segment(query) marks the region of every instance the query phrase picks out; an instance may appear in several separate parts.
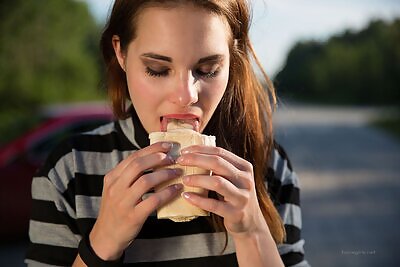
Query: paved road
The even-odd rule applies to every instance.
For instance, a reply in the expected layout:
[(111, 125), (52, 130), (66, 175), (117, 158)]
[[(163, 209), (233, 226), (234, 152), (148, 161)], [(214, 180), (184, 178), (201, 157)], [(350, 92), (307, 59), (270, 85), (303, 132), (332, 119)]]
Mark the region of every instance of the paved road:
[[(302, 188), (303, 223), (303, 235), (306, 240), (307, 259), (313, 266), (336, 267), (358, 266), (369, 267), (400, 267), (400, 229), (397, 225), (400, 220), (400, 142), (380, 131), (366, 126), (369, 119), (377, 115), (378, 111), (374, 109), (346, 109), (315, 107), (283, 106), (276, 114), (277, 138), (285, 147), (301, 180)], [(0, 247), (0, 266), (22, 267), (25, 242)]]
[(284, 106), (276, 113), (277, 138), (285, 147), (301, 180), (302, 190), (303, 224), (303, 235), (306, 240), (306, 259), (314, 266), (338, 267), (357, 266), (369, 267), (376, 266), (395, 267), (400, 266), (400, 204), (400, 142), (383, 132), (366, 126), (368, 121), (379, 114), (378, 110), (349, 108), (345, 109), (313, 107)]

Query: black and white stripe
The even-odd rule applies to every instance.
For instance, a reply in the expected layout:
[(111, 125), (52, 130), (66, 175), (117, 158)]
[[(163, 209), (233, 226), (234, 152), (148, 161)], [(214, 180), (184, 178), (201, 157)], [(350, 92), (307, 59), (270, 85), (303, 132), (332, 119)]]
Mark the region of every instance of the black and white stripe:
[(278, 144), (275, 144), (275, 148), (273, 152), (273, 156), (269, 165), (266, 183), (270, 196), (274, 203), (283, 221), (287, 236), (284, 244), (278, 246), (279, 251), (286, 266), (294, 266), (298, 267), (309, 266), (308, 262), (304, 260), (304, 241), (301, 237), (302, 221), (302, 217), (300, 205), (300, 195), (299, 180), (296, 173), (293, 171), (291, 163), (282, 147)]
[[(130, 154), (139, 149), (148, 145), (147, 134), (135, 116), (132, 118), (111, 123), (92, 131), (74, 137), (61, 144), (50, 156), (46, 163), (37, 174), (32, 183), (32, 212), (30, 224), (30, 244), (27, 254), (26, 263), (30, 266), (70, 266), (76, 257), (78, 244), (82, 236), (91, 231), (99, 212), (104, 175)], [(214, 231), (207, 218), (199, 218), (187, 223), (178, 224), (168, 220), (159, 220), (153, 216), (149, 216), (137, 238), (125, 252), (125, 266), (237, 266), (234, 244), (230, 238), (224, 251), (225, 235)], [(301, 238), (301, 216), (298, 179), (281, 148), (275, 150), (266, 180), (269, 192), (284, 222), (287, 234), (287, 242), (278, 247), (286, 266), (309, 266), (304, 260), (304, 242)]]

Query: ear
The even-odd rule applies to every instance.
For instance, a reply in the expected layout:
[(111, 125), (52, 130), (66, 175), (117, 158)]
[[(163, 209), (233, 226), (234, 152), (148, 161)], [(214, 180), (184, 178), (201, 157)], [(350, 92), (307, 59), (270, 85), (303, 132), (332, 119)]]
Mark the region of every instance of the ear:
[(125, 69), (125, 54), (123, 53), (121, 48), (120, 37), (116, 35), (115, 34), (112, 38), (112, 42), (115, 54), (119, 64), (121, 68), (125, 71), (126, 67)]

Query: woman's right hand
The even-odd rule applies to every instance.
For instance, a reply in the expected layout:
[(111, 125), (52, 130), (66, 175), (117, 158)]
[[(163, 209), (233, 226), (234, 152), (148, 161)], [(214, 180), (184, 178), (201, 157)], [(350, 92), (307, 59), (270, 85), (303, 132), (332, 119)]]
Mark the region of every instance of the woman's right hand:
[(123, 252), (136, 237), (150, 214), (179, 194), (182, 188), (181, 184), (170, 186), (154, 194), (142, 201), (143, 195), (159, 184), (166, 181), (177, 177), (181, 174), (179, 169), (163, 169), (155, 171), (151, 173), (142, 174), (147, 170), (169, 165), (173, 164), (173, 160), (166, 154), (172, 147), (172, 143), (159, 142), (133, 153), (129, 157), (122, 161), (104, 177), (104, 183), (101, 204), (97, 220), (90, 234), (90, 239), (91, 245), (98, 256), (104, 260), (117, 260), (123, 253)]

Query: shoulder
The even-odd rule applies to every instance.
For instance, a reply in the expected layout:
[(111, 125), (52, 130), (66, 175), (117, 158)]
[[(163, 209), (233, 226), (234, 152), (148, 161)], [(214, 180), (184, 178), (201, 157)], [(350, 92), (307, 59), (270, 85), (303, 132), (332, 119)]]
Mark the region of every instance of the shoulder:
[(69, 187), (70, 181), (74, 179), (77, 173), (103, 175), (106, 173), (125, 157), (135, 149), (125, 136), (119, 129), (119, 122), (115, 121), (99, 127), (91, 131), (77, 134), (66, 138), (57, 145), (50, 153), (47, 159), (43, 165), (38, 171), (35, 176), (40, 177), (48, 177), (61, 193)]
[(298, 178), (293, 168), (293, 166), (284, 148), (278, 143), (274, 141), (274, 147), (270, 157), (268, 168), (267, 181), (272, 179), (277, 181), (274, 182), (278, 182), (282, 185), (292, 184), (297, 187), (299, 187)]
[(113, 132), (115, 127), (112, 125), (115, 123), (109, 123), (109, 124), (101, 126), (89, 132), (76, 134), (71, 136), (67, 136), (56, 145), (50, 152), (43, 166), (39, 171), (43, 175), (45, 175), (58, 164), (61, 162), (65, 162), (66, 163), (71, 162), (73, 154), (82, 151), (103, 150), (106, 143), (105, 140), (109, 140)]
[(299, 206), (300, 204), (300, 192), (299, 179), (286, 152), (283, 147), (279, 143), (275, 143), (270, 159), (267, 171), (266, 180), (266, 185), (268, 189), (271, 199), (277, 207), (288, 204)]

